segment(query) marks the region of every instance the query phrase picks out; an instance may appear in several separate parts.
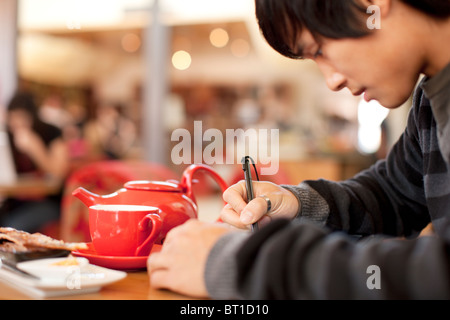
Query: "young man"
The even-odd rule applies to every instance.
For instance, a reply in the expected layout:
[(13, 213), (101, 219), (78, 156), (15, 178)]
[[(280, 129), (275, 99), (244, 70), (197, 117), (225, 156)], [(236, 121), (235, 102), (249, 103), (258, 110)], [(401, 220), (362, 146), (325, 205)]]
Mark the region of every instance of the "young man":
[[(426, 75), (415, 91), (413, 105), (405, 131), (386, 159), (344, 182), (306, 181), (297, 186), (278, 186), (271, 183), (254, 183), (255, 198), (247, 204), (245, 200), (245, 185), (241, 182), (229, 188), (223, 195), (227, 204), (221, 214), (222, 220), (232, 225), (245, 228), (256, 221), (267, 225), (255, 233), (233, 232), (224, 227), (192, 221), (170, 232), (160, 253), (150, 256), (148, 266), (151, 285), (157, 288), (166, 288), (198, 297), (266, 299), (410, 299), (450, 299), (450, 0), (256, 0), (256, 12), (263, 35), (273, 48), (287, 57), (314, 59), (332, 90), (347, 88), (355, 95), (363, 94), (366, 100), (376, 99), (386, 108), (396, 108), (406, 101), (414, 89), (421, 74)], [(367, 8), (377, 10), (381, 24), (379, 29), (369, 29)], [(416, 237), (430, 221), (433, 225), (436, 236)]]

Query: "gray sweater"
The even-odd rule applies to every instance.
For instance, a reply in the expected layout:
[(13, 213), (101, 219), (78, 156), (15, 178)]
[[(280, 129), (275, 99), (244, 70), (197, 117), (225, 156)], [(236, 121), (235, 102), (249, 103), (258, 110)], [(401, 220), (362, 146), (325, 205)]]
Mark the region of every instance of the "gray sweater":
[[(306, 181), (297, 186), (284, 186), (296, 195), (301, 204), (301, 211), (293, 221), (281, 220), (275, 221), (255, 233), (237, 232), (225, 235), (215, 245), (208, 258), (205, 274), (206, 285), (211, 296), (218, 299), (421, 299), (450, 298), (450, 69), (450, 65), (432, 78), (425, 78), (416, 90), (406, 129), (387, 157), (349, 180), (338, 182), (324, 180)], [(416, 237), (429, 222), (433, 224), (435, 236)]]

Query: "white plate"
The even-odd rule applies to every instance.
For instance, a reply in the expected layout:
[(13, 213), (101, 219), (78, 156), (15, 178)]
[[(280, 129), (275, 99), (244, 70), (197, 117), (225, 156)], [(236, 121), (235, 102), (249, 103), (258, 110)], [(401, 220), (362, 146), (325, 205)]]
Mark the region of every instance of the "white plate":
[(61, 258), (40, 259), (23, 262), (17, 264), (17, 268), (43, 279), (65, 279), (72, 274), (76, 272), (82, 272), (85, 267), (89, 265), (89, 261), (84, 258), (65, 257)]
[[(59, 277), (37, 279), (11, 271), (6, 268), (0, 268), (0, 280), (6, 283), (12, 287), (30, 296), (40, 298), (73, 295), (95, 292), (99, 291), (102, 287), (120, 280), (126, 277), (126, 273), (89, 264), (77, 269), (73, 268), (72, 273), (63, 278)], [(40, 259), (43, 260), (54, 260), (52, 259)], [(41, 262), (46, 264), (46, 261)]]

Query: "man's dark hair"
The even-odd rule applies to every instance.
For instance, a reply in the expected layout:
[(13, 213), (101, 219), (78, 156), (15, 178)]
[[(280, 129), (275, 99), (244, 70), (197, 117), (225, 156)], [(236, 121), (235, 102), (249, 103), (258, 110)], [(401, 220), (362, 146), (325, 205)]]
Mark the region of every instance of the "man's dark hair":
[(450, 17), (450, 0), (403, 0), (401, 1), (427, 14), (435, 17), (440, 19), (444, 19)]
[[(293, 59), (303, 58), (294, 46), (297, 37), (304, 27), (318, 40), (322, 37), (334, 39), (347, 38), (356, 38), (364, 36), (371, 32), (366, 25), (366, 7), (361, 5), (360, 1), (356, 0), (255, 0), (256, 14), (260, 29), (267, 42), (277, 51), (283, 55)], [(450, 0), (399, 0), (414, 8), (438, 19), (443, 19), (450, 16)]]

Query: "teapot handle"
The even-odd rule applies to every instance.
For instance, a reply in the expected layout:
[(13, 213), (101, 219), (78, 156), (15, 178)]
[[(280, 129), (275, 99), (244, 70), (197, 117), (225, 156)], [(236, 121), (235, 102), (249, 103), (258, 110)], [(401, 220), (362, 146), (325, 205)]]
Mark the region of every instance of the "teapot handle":
[(162, 220), (159, 214), (151, 213), (145, 216), (139, 223), (138, 228), (139, 226), (139, 232), (143, 232), (149, 228), (148, 224), (151, 220), (151, 226), (152, 230), (148, 236), (141, 245), (137, 248), (135, 252), (135, 256), (148, 255), (155, 241), (160, 234), (162, 227)]
[(193, 194), (193, 190), (192, 185), (193, 181), (193, 177), (196, 172), (200, 170), (203, 170), (210, 174), (214, 180), (218, 183), (223, 193), (228, 188), (227, 184), (219, 174), (211, 167), (206, 165), (200, 164), (193, 164), (186, 168), (184, 172), (180, 183), (181, 187), (185, 190), (187, 196), (195, 202), (195, 198)]

